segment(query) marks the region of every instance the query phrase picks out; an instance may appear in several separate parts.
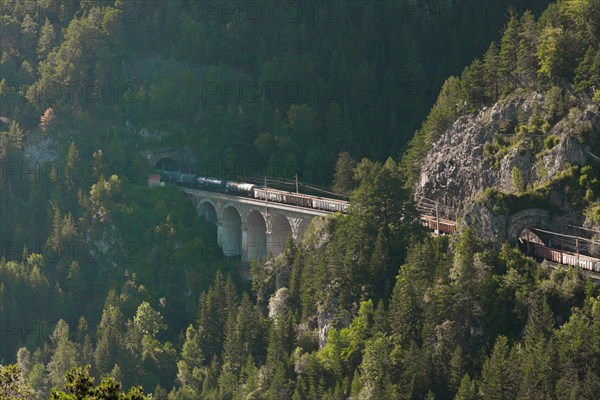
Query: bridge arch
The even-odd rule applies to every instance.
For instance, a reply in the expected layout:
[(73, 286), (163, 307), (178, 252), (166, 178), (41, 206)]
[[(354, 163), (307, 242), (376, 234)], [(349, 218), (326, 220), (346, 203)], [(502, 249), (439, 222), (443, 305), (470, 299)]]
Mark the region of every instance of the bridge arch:
[(155, 163), (155, 168), (159, 170), (178, 171), (179, 171), (179, 166), (177, 162), (173, 159), (169, 157), (163, 157)]
[(251, 210), (248, 214), (246, 220), (247, 237), (245, 245), (244, 253), (247, 259), (247, 260), (260, 259), (265, 259), (267, 256), (267, 225), (264, 217), (258, 210)]
[(292, 235), (292, 229), (289, 219), (283, 215), (279, 214), (273, 217), (271, 232), (270, 249), (269, 249), (272, 256), (276, 256), (280, 254), (284, 249), (289, 236)]
[(216, 208), (213, 203), (209, 200), (202, 200), (197, 209), (198, 214), (212, 225), (218, 225), (218, 216)]
[(218, 241), (223, 250), (223, 253), (227, 256), (238, 256), (242, 255), (242, 219), (238, 210), (232, 206), (228, 206), (223, 210), (223, 214), (220, 223), (219, 236)]

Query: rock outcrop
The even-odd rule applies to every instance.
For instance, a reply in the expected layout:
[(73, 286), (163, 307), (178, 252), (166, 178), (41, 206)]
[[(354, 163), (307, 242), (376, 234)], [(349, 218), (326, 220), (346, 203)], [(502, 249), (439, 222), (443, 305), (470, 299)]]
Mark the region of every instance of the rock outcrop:
[(496, 189), (504, 193), (515, 193), (539, 187), (550, 182), (571, 165), (599, 164), (600, 160), (594, 152), (600, 141), (600, 115), (597, 107), (588, 97), (569, 94), (563, 99), (562, 112), (556, 112), (556, 97), (535, 91), (522, 91), (511, 94), (490, 107), (485, 107), (475, 114), (462, 116), (434, 142), (421, 166), (420, 179), (415, 190), (417, 198), (421, 196), (451, 207), (485, 231), (490, 231), (495, 240), (507, 235), (505, 228), (509, 217), (493, 210), (491, 205), (475, 201), (479, 193), (489, 188)]
[[(513, 181), (513, 171), (516, 167), (520, 172), (525, 186), (532, 186), (550, 180), (568, 164), (583, 165), (594, 160), (592, 147), (597, 140), (592, 137), (593, 132), (598, 133), (600, 126), (598, 107), (589, 101), (578, 101), (578, 107), (572, 109), (545, 133), (517, 135), (510, 128), (518, 125), (520, 119), (525, 125), (536, 110), (542, 110), (548, 100), (542, 93), (529, 92), (510, 96), (500, 101), (489, 108), (484, 108), (475, 115), (462, 116), (434, 143), (421, 167), (421, 177), (416, 190), (417, 195), (433, 199), (465, 209), (472, 203), (479, 192), (487, 188), (496, 188), (509, 193), (517, 191)], [(486, 152), (486, 145), (490, 146), (495, 139), (516, 142), (507, 146), (508, 150), (496, 160)], [(555, 136), (558, 141), (552, 148), (544, 149), (544, 137)], [(592, 140), (579, 141), (578, 135), (586, 135)]]

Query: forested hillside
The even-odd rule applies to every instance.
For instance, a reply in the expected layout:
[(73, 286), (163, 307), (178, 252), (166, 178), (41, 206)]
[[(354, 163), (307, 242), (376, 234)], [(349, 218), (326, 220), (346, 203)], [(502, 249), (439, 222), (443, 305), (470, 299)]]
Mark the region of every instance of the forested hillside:
[[(202, 160), (236, 163), (291, 163), (309, 179), (328, 185), (337, 153), (342, 150), (382, 161), (389, 156), (398, 156), (429, 110), (443, 81), (484, 51), (490, 41), (496, 39), (506, 20), (509, 5), (542, 11), (547, 1), (473, 2), (436, 0), (375, 2), (367, 1), (335, 2), (291, 1), (221, 2), (190, 0), (147, 1), (2, 0), (2, 84), (0, 90), (3, 100), (2, 117), (17, 121), (25, 131), (35, 130), (48, 107), (54, 109), (52, 124), (39, 128), (51, 135), (71, 133), (78, 145), (88, 150), (101, 145), (108, 134), (123, 134), (126, 120), (138, 128), (151, 128), (167, 132), (169, 145), (190, 145)], [(305, 172), (322, 167), (326, 178)]]
[[(0, 86), (0, 327), (0, 397), (47, 399), (95, 398), (156, 399), (361, 399), (595, 399), (600, 391), (600, 289), (577, 269), (548, 269), (507, 244), (484, 242), (478, 231), (465, 226), (455, 237), (431, 237), (418, 221), (412, 192), (422, 163), (438, 138), (458, 119), (532, 88), (544, 93), (556, 108), (505, 128), (538, 134), (578, 104), (570, 96), (598, 101), (600, 0), (560, 1), (549, 6), (543, 1), (480, 2), (460, 1), (328, 2), (90, 1), (41, 0), (37, 2), (2, 0)], [(293, 164), (300, 173), (318, 165), (327, 165), (326, 179), (306, 176), (349, 196), (351, 213), (315, 218), (300, 242), (289, 241), (279, 258), (251, 262), (248, 281), (239, 277), (240, 258), (221, 256), (215, 227), (198, 217), (190, 200), (175, 186), (147, 188), (145, 175), (153, 169), (139, 156), (139, 150), (188, 146), (204, 162)], [(566, 180), (573, 193), (584, 192), (591, 214), (599, 192), (594, 165)], [(496, 143), (486, 152), (501, 165), (504, 143)], [(387, 156), (398, 156), (420, 125), (400, 163)], [(579, 132), (584, 142), (595, 134), (593, 128)], [(426, 116), (444, 80), (437, 102)]]

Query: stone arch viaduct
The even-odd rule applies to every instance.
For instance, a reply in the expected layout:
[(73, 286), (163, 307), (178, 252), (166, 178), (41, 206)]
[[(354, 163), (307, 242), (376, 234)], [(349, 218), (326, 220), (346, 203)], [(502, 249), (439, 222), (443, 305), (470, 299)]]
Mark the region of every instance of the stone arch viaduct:
[(282, 252), (289, 237), (296, 241), (304, 234), (312, 218), (330, 214), (330, 212), (299, 207), (279, 203), (267, 202), (258, 199), (228, 195), (220, 193), (185, 188), (184, 191), (192, 202), (200, 216), (217, 226), (218, 242), (222, 249), (225, 256), (240, 256), (243, 262), (247, 262), (254, 259), (264, 259), (277, 256)]

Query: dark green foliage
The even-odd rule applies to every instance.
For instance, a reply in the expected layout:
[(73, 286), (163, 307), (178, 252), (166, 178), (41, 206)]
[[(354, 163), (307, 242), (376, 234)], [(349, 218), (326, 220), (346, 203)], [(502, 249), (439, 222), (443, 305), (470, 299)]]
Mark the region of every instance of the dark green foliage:
[[(477, 387), (477, 382), (471, 379), (468, 374), (465, 374), (461, 380), (459, 389), (454, 399), (457, 400), (477, 400), (480, 398), (478, 394)], [(484, 397), (485, 398), (494, 398), (492, 397)]]
[[(306, 13), (297, 25), (278, 19), (263, 24), (245, 21), (236, 1), (229, 3), (235, 14), (211, 20), (201, 2), (179, 0), (151, 2), (117, 0), (104, 2), (48, 0), (32, 11), (23, 2), (2, 1), (0, 52), (2, 112), (0, 123), (0, 162), (22, 163), (27, 134), (46, 135), (62, 144), (57, 165), (48, 165), (48, 180), (23, 179), (17, 173), (0, 175), (0, 242), (21, 243), (18, 249), (0, 248), (0, 324), (7, 329), (0, 352), (3, 362), (17, 357), (19, 367), (2, 368), (2, 397), (47, 398), (64, 399), (145, 399), (139, 384), (161, 399), (434, 399), (595, 398), (600, 387), (600, 309), (597, 289), (576, 270), (549, 273), (514, 248), (488, 249), (469, 228), (452, 238), (425, 238), (407, 189), (417, 182), (419, 165), (432, 143), (462, 114), (474, 112), (521, 88), (544, 90), (547, 99), (528, 121), (517, 117), (500, 131), (548, 132), (543, 126), (567, 115), (571, 85), (590, 96), (599, 82), (598, 0), (560, 1), (536, 21), (532, 13), (509, 12), (504, 19), (444, 21), (434, 18), (441, 2), (423, 1), (423, 19), (406, 14), (414, 2), (342, 2), (335, 23), (311, 19)], [(189, 145), (204, 162), (271, 163), (275, 176), (319, 182), (351, 197), (353, 213), (315, 220), (302, 243), (289, 242), (275, 267), (285, 270), (278, 281), (264, 263), (253, 267), (254, 294), (237, 277), (235, 260), (221, 259), (214, 228), (200, 221), (188, 199), (177, 188), (144, 188), (147, 167), (137, 154), (139, 141), (150, 147)], [(574, 203), (593, 195), (599, 185), (591, 167), (571, 168), (551, 184)], [(547, 205), (549, 186), (526, 190), (524, 182), (516, 182), (518, 194), (486, 193), (490, 201), (503, 212)], [(283, 91), (263, 92), (251, 101), (221, 90), (233, 86), (295, 83), (302, 93), (292, 101)], [(92, 261), (84, 253), (57, 260), (40, 253), (40, 243), (55, 251), (91, 240), (100, 254)], [(54, 101), (38, 94), (50, 86), (66, 91), (74, 81), (89, 89)], [(350, 154), (380, 160), (399, 153), (421, 123), (400, 166), (392, 160), (354, 162)], [(137, 138), (141, 126), (167, 132), (163, 140)], [(66, 19), (47, 19), (52, 7), (75, 7)], [(88, 174), (61, 175), (58, 164), (75, 171), (82, 162), (89, 166)], [(498, 141), (485, 152), (496, 161), (508, 144)], [(422, 121), (438, 87), (442, 89), (428, 117)], [(542, 143), (548, 151), (559, 143), (550, 136)], [(127, 246), (112, 254), (106, 249), (125, 241)], [(587, 139), (591, 131), (582, 125), (577, 138)], [(514, 2), (518, 7), (525, 3), (539, 10), (546, 3)], [(458, 12), (462, 2), (442, 2)], [(104, 90), (97, 100), (85, 96)]]
[(108, 400), (112, 399), (127, 400), (148, 400), (152, 398), (151, 396), (146, 396), (140, 387), (133, 388), (126, 392), (121, 392), (121, 383), (111, 378), (104, 378), (98, 386), (94, 386), (94, 378), (89, 375), (89, 366), (84, 368), (75, 368), (65, 374), (65, 384), (66, 392), (53, 389), (51, 397), (52, 400), (77, 400), (81, 399), (98, 400)]
[(507, 338), (500, 335), (497, 339), (490, 357), (484, 362), (481, 377), (480, 390), (484, 399), (496, 399), (498, 400), (511, 398), (515, 395), (512, 392), (516, 384), (511, 380), (512, 370), (511, 360), (509, 356), (509, 348)]
[[(138, 128), (151, 127), (170, 132), (167, 142), (193, 147), (203, 161), (223, 161), (223, 153), (232, 165), (254, 162), (277, 164), (274, 173), (292, 179), (296, 168), (305, 180), (330, 185), (337, 154), (343, 149), (361, 158), (367, 156), (379, 160), (399, 155), (435, 100), (434, 95), (450, 73), (455, 73), (476, 56), (480, 56), (491, 39), (497, 39), (509, 4), (501, 4), (491, 18), (487, 7), (480, 5), (392, 2), (324, 4), (317, 1), (276, 5), (262, 0), (251, 5), (237, 0), (224, 7), (179, 0), (148, 2), (136, 0), (85, 1), (72, 3), (52, 0), (30, 8), (22, 2), (3, 1), (2, 37), (0, 51), (3, 88), (3, 114), (34, 131), (42, 114), (51, 106), (56, 114), (52, 135), (75, 127), (81, 142), (105, 144), (98, 136), (128, 122)], [(522, 0), (511, 2), (520, 10), (530, 7), (539, 13), (548, 1), (532, 3)], [(299, 17), (290, 19), (287, 9), (298, 9)], [(442, 62), (429, 54), (444, 54)], [(285, 163), (291, 171), (281, 172)]]
[(25, 400), (30, 398), (33, 394), (33, 390), (28, 387), (24, 382), (21, 368), (17, 365), (8, 365), (0, 367), (0, 398), (5, 399)]
[(355, 187), (354, 174), (354, 169), (356, 166), (356, 162), (348, 152), (340, 152), (336, 163), (334, 179), (332, 187), (333, 191), (347, 196)]

